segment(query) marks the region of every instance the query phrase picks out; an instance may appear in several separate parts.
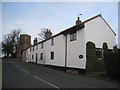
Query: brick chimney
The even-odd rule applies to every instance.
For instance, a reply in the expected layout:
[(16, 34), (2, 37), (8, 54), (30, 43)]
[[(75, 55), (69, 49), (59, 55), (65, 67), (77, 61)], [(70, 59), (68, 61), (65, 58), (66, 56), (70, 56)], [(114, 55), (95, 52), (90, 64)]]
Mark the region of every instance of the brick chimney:
[(52, 34), (51, 30), (48, 30), (48, 28), (45, 34), (45, 39), (47, 39), (51, 37), (52, 35)]
[(34, 40), (34, 45), (37, 44), (37, 40), (38, 42), (37, 38), (37, 36)]
[(76, 25), (78, 25), (82, 22), (81, 21), (79, 16), (77, 22), (76, 20)]

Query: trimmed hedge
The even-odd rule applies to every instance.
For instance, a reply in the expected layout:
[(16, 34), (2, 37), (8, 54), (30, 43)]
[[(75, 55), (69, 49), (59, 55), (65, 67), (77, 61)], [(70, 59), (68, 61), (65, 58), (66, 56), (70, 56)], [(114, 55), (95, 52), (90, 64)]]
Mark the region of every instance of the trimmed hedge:
[(103, 57), (100, 61), (96, 56), (95, 44), (91, 42), (88, 42), (86, 45), (86, 60), (87, 58), (86, 67), (86, 73), (88, 74), (93, 72), (97, 72), (106, 71), (109, 76), (114, 79), (115, 78), (119, 78), (120, 74), (120, 53), (116, 46), (113, 47), (113, 50), (109, 50), (107, 44), (108, 43), (103, 43)]
[(114, 46), (113, 49), (113, 50), (116, 54), (118, 51), (117, 46)]
[(91, 42), (87, 42), (86, 47), (86, 56), (87, 60), (86, 65), (87, 72), (86, 70), (87, 73), (94, 72), (96, 67), (96, 55), (95, 48), (95, 44)]
[(108, 48), (107, 43), (103, 43), (103, 49), (104, 55), (103, 53), (104, 59), (103, 57), (104, 60), (107, 73), (111, 78), (119, 78), (120, 74), (120, 58), (119, 60), (120, 56), (120, 52), (118, 52), (117, 46), (115, 46), (113, 47), (113, 51), (109, 51)]
[(86, 57), (87, 61), (86, 64), (86, 73), (89, 73), (87, 74), (94, 72), (100, 72), (105, 71), (105, 64), (103, 59), (98, 60), (100, 59), (96, 57), (96, 48), (94, 43), (92, 42), (87, 42), (86, 47)]
[(108, 47), (106, 42), (104, 42), (103, 45), (103, 51), (104, 53), (108, 52)]
[(112, 78), (118, 78), (120, 75), (120, 60), (117, 58), (120, 58), (120, 53), (116, 53), (110, 52), (112, 53), (108, 52), (110, 53), (104, 53), (104, 59), (107, 72), (110, 76)]

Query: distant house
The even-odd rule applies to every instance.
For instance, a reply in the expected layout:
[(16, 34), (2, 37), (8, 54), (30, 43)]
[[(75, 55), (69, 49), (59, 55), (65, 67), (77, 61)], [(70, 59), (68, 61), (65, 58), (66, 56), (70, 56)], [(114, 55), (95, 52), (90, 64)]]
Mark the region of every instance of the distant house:
[[(116, 34), (114, 32), (101, 15), (97, 15), (85, 21), (81, 22), (78, 16), (78, 20), (76, 21), (76, 25), (73, 26), (64, 30), (57, 34), (53, 36), (49, 35), (50, 37), (40, 42), (36, 43), (33, 45), (25, 49), (23, 53), (25, 53), (25, 61), (28, 62), (33, 62), (39, 64), (55, 66), (60, 67), (74, 68), (84, 70), (86, 69), (86, 43), (90, 41), (94, 43), (95, 43), (97, 50), (101, 49), (104, 42), (105, 42), (108, 44), (108, 48), (110, 49), (114, 46), (116, 45), (115, 38)], [(48, 32), (50, 32), (49, 29)]]

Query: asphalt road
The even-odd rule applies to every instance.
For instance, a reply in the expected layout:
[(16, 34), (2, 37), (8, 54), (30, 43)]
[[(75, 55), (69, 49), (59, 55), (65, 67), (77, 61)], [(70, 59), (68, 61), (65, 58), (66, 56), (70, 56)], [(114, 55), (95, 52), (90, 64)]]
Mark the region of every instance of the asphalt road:
[(2, 79), (2, 88), (58, 88), (56, 89), (65, 88), (116, 88), (118, 87), (117, 84), (112, 83), (103, 81), (102, 80), (98, 80), (93, 78), (88, 78), (84, 76), (80, 75), (71, 75), (71, 74), (56, 70), (44, 67), (40, 65), (36, 65), (28, 63), (26, 63), (18, 61), (10, 60), (3, 60), (2, 63), (2, 68), (3, 72)]

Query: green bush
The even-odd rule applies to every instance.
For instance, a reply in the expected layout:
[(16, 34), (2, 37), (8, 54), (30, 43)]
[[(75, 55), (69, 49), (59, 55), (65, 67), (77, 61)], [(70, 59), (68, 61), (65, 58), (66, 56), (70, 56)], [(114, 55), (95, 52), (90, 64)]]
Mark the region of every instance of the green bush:
[(107, 69), (105, 69), (105, 64), (103, 59), (99, 59), (101, 60), (97, 59), (96, 64), (96, 70), (94, 71), (99, 72), (103, 72)]
[(106, 42), (104, 42), (103, 45), (103, 51), (104, 53), (108, 52), (108, 47)]
[(87, 60), (86, 65), (86, 72), (89, 73), (94, 72), (96, 67), (96, 55), (95, 48), (95, 44), (91, 42), (88, 42), (86, 45), (86, 56)]
[(114, 46), (113, 49), (113, 50), (116, 54), (118, 51), (117, 46)]
[(119, 57), (120, 59), (120, 53), (118, 51), (117, 46), (114, 46), (113, 48), (113, 52), (108, 51), (108, 48), (107, 43), (103, 43), (103, 50), (104, 54), (103, 55), (104, 59), (103, 57), (104, 60), (107, 73), (111, 78), (118, 78), (120, 75), (120, 62)]
[(104, 59), (107, 72), (110, 76), (112, 78), (118, 78), (120, 74), (120, 67), (119, 69), (120, 65), (119, 67), (120, 63), (120, 59), (119, 61), (118, 56), (120, 56), (120, 53), (116, 53), (110, 52), (112, 53), (108, 52), (110, 53), (104, 53)]

